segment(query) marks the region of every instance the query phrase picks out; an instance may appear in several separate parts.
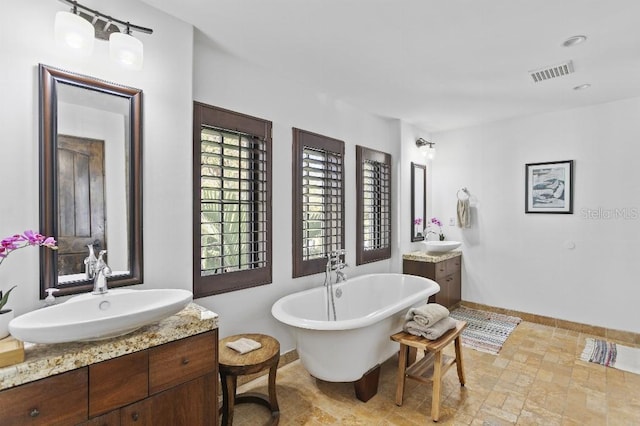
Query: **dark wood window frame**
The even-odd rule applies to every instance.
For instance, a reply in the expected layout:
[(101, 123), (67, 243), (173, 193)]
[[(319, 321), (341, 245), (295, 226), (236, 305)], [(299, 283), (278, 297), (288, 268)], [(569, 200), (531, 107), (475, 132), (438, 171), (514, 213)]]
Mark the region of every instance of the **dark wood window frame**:
[[(391, 206), (392, 196), (391, 165), (391, 154), (374, 150), (358, 145), (356, 149), (356, 173), (357, 205), (356, 261), (357, 265), (374, 262), (391, 258), (392, 224), (392, 210)], [(365, 249), (365, 242), (367, 238), (365, 234), (365, 223), (364, 219), (365, 213), (365, 166), (367, 162), (373, 163), (387, 170), (381, 175), (374, 195), (377, 199), (375, 232), (379, 235), (378, 247), (371, 249)]]
[[(193, 289), (194, 297), (203, 297), (272, 283), (272, 210), (272, 122), (262, 119), (216, 107), (194, 101), (193, 152)], [(202, 275), (201, 252), (201, 169), (202, 165), (201, 154), (201, 133), (203, 127), (211, 127), (245, 134), (265, 141), (266, 169), (266, 266), (248, 270), (234, 271), (211, 275)]]
[[(304, 220), (303, 189), (303, 155), (305, 148), (317, 150), (326, 154), (339, 156), (341, 160), (339, 173), (341, 177), (339, 187), (341, 197), (337, 207), (341, 216), (339, 234), (339, 247), (332, 247), (333, 250), (341, 249), (345, 247), (344, 204), (344, 161), (345, 143), (340, 140), (299, 129), (293, 127), (293, 158), (292, 162), (293, 198), (292, 206), (293, 228), (292, 232), (293, 238), (293, 278), (319, 273), (325, 270), (326, 258), (319, 258), (308, 260), (303, 260), (303, 245), (304, 233), (303, 224)], [(325, 236), (324, 246), (332, 245), (326, 242), (326, 238), (331, 236)]]

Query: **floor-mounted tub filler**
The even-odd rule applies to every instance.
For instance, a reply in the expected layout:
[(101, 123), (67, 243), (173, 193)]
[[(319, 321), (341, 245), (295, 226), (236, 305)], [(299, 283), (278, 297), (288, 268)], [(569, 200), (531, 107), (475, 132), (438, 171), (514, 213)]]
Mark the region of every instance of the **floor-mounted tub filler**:
[(422, 277), (400, 274), (371, 274), (352, 278), (342, 283), (333, 285), (334, 298), (338, 320), (327, 320), (327, 294), (324, 286), (318, 287), (288, 295), (278, 300), (272, 307), (272, 314), (279, 321), (289, 326), (294, 336), (299, 357), (306, 370), (313, 376), (319, 379), (332, 382), (355, 382), (356, 396), (364, 402), (377, 393), (377, 380), (380, 365), (398, 351), (398, 344), (390, 340), (391, 335), (401, 330), (406, 312), (410, 307), (425, 303), (430, 296), (438, 292), (440, 288), (436, 282)]

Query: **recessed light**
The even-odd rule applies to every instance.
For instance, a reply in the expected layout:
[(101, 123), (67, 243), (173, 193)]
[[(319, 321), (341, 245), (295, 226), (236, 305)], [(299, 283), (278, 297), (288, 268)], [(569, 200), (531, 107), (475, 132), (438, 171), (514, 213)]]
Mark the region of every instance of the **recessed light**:
[(577, 35), (569, 38), (561, 44), (565, 47), (571, 47), (584, 42), (587, 40), (587, 37), (583, 35)]
[(574, 87), (573, 89), (577, 91), (587, 89), (591, 87), (591, 84), (587, 84), (589, 83), (585, 84), (582, 84)]

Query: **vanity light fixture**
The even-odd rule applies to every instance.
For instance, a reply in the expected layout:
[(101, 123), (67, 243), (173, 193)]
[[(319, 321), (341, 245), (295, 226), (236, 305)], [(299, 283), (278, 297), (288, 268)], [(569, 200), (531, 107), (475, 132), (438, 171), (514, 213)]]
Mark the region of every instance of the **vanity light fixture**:
[(76, 5), (70, 12), (64, 11), (60, 11), (56, 13), (54, 30), (56, 43), (61, 46), (67, 46), (79, 55), (85, 57), (90, 55), (93, 48), (95, 36), (95, 29), (91, 22), (84, 19), (78, 14)]
[(92, 51), (94, 38), (109, 40), (110, 58), (128, 69), (141, 70), (143, 62), (143, 45), (141, 41), (131, 35), (132, 30), (149, 34), (153, 33), (152, 29), (139, 26), (112, 17), (82, 5), (73, 0), (59, 0), (73, 7), (70, 12), (60, 12), (56, 13), (55, 30), (56, 43), (69, 47), (87, 57)]
[(435, 156), (436, 151), (434, 145), (436, 144), (433, 142), (428, 141), (422, 138), (418, 138), (416, 141), (416, 146), (419, 148), (426, 147), (424, 154), (429, 160), (432, 160)]
[(115, 61), (130, 69), (139, 70), (142, 68), (143, 58), (143, 45), (141, 41), (130, 35), (130, 29), (128, 25), (124, 33), (112, 33), (109, 38), (109, 44), (110, 58)]

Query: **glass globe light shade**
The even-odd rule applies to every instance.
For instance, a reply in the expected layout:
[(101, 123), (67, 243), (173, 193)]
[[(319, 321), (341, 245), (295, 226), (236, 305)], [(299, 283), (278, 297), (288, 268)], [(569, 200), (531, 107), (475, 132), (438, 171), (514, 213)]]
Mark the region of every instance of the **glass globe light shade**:
[(431, 146), (429, 146), (426, 150), (426, 155), (429, 160), (433, 160), (435, 156), (436, 152), (436, 151), (435, 147)]
[(58, 11), (56, 15), (54, 27), (56, 43), (60, 46), (73, 49), (78, 54), (84, 56), (89, 56), (93, 48), (95, 37), (95, 30), (92, 24), (80, 16), (70, 12), (62, 11)]
[(143, 61), (143, 45), (141, 41), (128, 34), (122, 33), (112, 33), (109, 38), (109, 47), (111, 59), (130, 69), (137, 70), (142, 69)]

